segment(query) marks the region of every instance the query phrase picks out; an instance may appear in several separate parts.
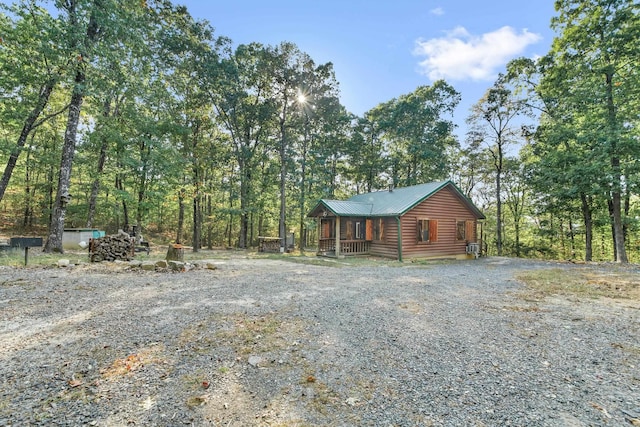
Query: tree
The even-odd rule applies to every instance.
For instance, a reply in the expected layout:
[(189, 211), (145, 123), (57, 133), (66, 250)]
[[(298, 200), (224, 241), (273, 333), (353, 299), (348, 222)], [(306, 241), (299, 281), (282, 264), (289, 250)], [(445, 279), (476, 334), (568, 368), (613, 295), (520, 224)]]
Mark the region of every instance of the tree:
[(382, 111), (377, 107), (365, 113), (363, 117), (357, 120), (354, 127), (352, 142), (349, 146), (349, 159), (350, 167), (349, 174), (355, 182), (359, 192), (369, 192), (385, 187), (389, 184), (384, 180), (384, 176), (389, 168), (388, 159), (384, 154), (385, 150), (385, 142), (381, 128), (380, 118), (377, 114)]
[(559, 34), (550, 53), (536, 61), (521, 58), (509, 64), (508, 76), (528, 94), (528, 103), (540, 111), (540, 123), (533, 136), (533, 152), (538, 159), (534, 168), (533, 181), (539, 190), (566, 202), (557, 206), (568, 210), (579, 205), (585, 227), (585, 260), (592, 260), (593, 214), (603, 203), (609, 206), (615, 258), (624, 259), (624, 238), (630, 197), (637, 185), (637, 169), (632, 159), (638, 157), (637, 130), (637, 116), (633, 112), (638, 100), (632, 88), (637, 87), (638, 77), (637, 68), (632, 66), (639, 50), (634, 42), (638, 35), (638, 6), (628, 1), (557, 1), (556, 5), (559, 15), (553, 19), (552, 26)]
[(506, 151), (510, 145), (514, 144), (519, 140), (521, 133), (515, 122), (517, 117), (528, 112), (526, 104), (512, 96), (512, 92), (506, 85), (501, 77), (472, 108), (471, 114), (467, 120), (471, 127), (469, 138), (475, 146), (484, 144), (491, 156), (495, 177), (496, 231), (496, 245), (497, 253), (500, 257), (503, 253), (502, 218), (502, 182)]
[(287, 214), (286, 201), (287, 167), (291, 142), (289, 134), (290, 122), (296, 114), (295, 109), (301, 91), (305, 84), (305, 69), (311, 66), (312, 60), (308, 55), (300, 51), (294, 44), (285, 42), (274, 48), (271, 62), (272, 90), (271, 94), (277, 114), (278, 142), (279, 140), (278, 152), (280, 167), (280, 203), (279, 226), (279, 236), (281, 243), (281, 252), (285, 251), (287, 230), (286, 221)]
[[(67, 206), (71, 199), (70, 187), (71, 181), (71, 173), (75, 151), (77, 130), (80, 122), (80, 114), (87, 87), (86, 77), (87, 69), (87, 63), (103, 30), (105, 23), (101, 21), (101, 16), (107, 11), (104, 2), (99, 0), (94, 3), (80, 5), (74, 1), (69, 1), (61, 6), (66, 15), (68, 32), (66, 34), (71, 51), (75, 51), (74, 77), (68, 115), (58, 179), (58, 185), (53, 213), (50, 225), (48, 238), (44, 247), (44, 252), (63, 252), (62, 245), (62, 237)], [(84, 11), (82, 6), (92, 6), (90, 12)]]
[[(250, 206), (253, 199), (255, 171), (266, 148), (264, 146), (273, 125), (274, 107), (269, 96), (271, 77), (268, 71), (270, 62), (268, 50), (260, 44), (254, 43), (249, 45), (240, 45), (230, 57), (224, 58), (216, 69), (210, 68), (207, 74), (208, 78), (206, 87), (211, 101), (223, 126), (228, 133), (233, 146), (233, 155), (238, 167), (240, 191), (240, 224), (239, 247), (246, 248), (248, 243)], [(214, 67), (211, 62), (208, 67)]]
[[(192, 246), (195, 253), (201, 248), (203, 217), (204, 219), (205, 168), (212, 163), (209, 149), (211, 141), (206, 137), (217, 124), (210, 119), (212, 111), (211, 102), (206, 87), (211, 78), (219, 78), (219, 50), (228, 43), (225, 38), (215, 39), (212, 28), (206, 23), (194, 20), (184, 7), (178, 7), (170, 13), (165, 12), (163, 25), (158, 32), (160, 43), (163, 48), (162, 62), (172, 71), (169, 73), (158, 70), (164, 75), (170, 86), (168, 92), (172, 93), (174, 120), (174, 134), (180, 142), (182, 154), (185, 164), (179, 196), (179, 217), (184, 218), (185, 187), (188, 187), (192, 196)], [(177, 242), (181, 240), (183, 220), (178, 223)], [(170, 32), (165, 31), (165, 27), (173, 28)]]
[(305, 219), (307, 212), (307, 199), (313, 190), (315, 172), (313, 168), (318, 165), (314, 160), (314, 154), (318, 152), (318, 144), (332, 145), (329, 141), (335, 136), (334, 132), (339, 132), (341, 128), (339, 124), (345, 120), (346, 113), (338, 98), (338, 86), (331, 63), (316, 66), (312, 60), (305, 64), (303, 80), (304, 84), (299, 90), (297, 101), (297, 109), (299, 121), (295, 128), (302, 129), (295, 152), (298, 196), (299, 220), (299, 249), (303, 253), (307, 235), (307, 229)]
[(50, 112), (47, 116), (42, 117), (53, 91), (63, 77), (65, 62), (59, 53), (61, 46), (51, 43), (60, 32), (57, 21), (51, 17), (49, 13), (38, 7), (32, 2), (22, 2), (9, 10), (17, 17), (17, 22), (13, 23), (5, 15), (0, 15), (0, 33), (3, 37), (0, 48), (0, 74), (2, 81), (0, 92), (0, 99), (15, 105), (0, 112), (4, 116), (2, 121), (5, 125), (21, 123), (22, 125), (15, 145), (12, 149), (0, 181), (0, 201), (2, 200), (20, 155), (30, 134), (47, 120), (63, 112), (65, 108)]
[(521, 236), (522, 225), (527, 206), (529, 189), (527, 183), (527, 174), (528, 176), (527, 166), (524, 162), (514, 158), (507, 158), (505, 162), (504, 189), (505, 196), (504, 202), (511, 215), (513, 223), (514, 235), (514, 252), (516, 257), (522, 257)]
[(380, 153), (388, 152), (389, 174), (391, 178), (391, 185), (413, 185), (446, 177), (451, 166), (448, 154), (453, 147), (457, 147), (458, 143), (453, 135), (454, 123), (444, 117), (453, 112), (460, 100), (460, 94), (444, 81), (437, 81), (431, 86), (420, 86), (414, 91), (382, 104), (368, 112), (365, 116), (370, 123), (365, 123), (371, 142), (375, 144), (375, 138), (380, 138), (382, 142), (382, 149)]
[(546, 73), (553, 78), (559, 73), (563, 73), (564, 79), (555, 81), (565, 88), (566, 98), (562, 100), (563, 106), (575, 114), (589, 119), (576, 121), (581, 139), (593, 141), (594, 158), (607, 159), (607, 163), (600, 163), (601, 169), (607, 179), (616, 262), (628, 262), (625, 246), (622, 202), (624, 198), (623, 193), (629, 191), (628, 180), (624, 165), (626, 159), (636, 157), (640, 154), (632, 129), (637, 121), (637, 95), (633, 89), (638, 83), (637, 59), (640, 52), (637, 41), (640, 36), (640, 5), (632, 0), (557, 0), (555, 5), (559, 15), (552, 20), (552, 27), (559, 33), (554, 42), (552, 53), (556, 63)]
[[(406, 169), (404, 173), (404, 185), (413, 185), (439, 179), (444, 178), (451, 166), (447, 154), (451, 147), (457, 147), (458, 144), (452, 133), (455, 126), (451, 120), (447, 120), (443, 116), (452, 114), (460, 99), (460, 94), (451, 86), (441, 80), (436, 82), (431, 86), (421, 86), (409, 94), (400, 96), (394, 103), (387, 129), (393, 140), (392, 162), (397, 168), (401, 165)], [(401, 171), (396, 171), (395, 176)]]

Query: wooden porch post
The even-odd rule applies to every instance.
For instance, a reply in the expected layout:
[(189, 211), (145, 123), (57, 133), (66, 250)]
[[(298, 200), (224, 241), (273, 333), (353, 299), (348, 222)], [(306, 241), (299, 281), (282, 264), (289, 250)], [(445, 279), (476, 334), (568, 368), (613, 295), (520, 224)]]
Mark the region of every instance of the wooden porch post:
[(322, 220), (320, 216), (316, 217), (317, 221), (316, 227), (317, 229), (317, 246), (318, 244), (317, 250), (317, 254), (321, 253), (320, 252), (321, 246), (320, 240), (322, 237)]
[(336, 215), (335, 228), (335, 254), (337, 258), (340, 254), (340, 217)]

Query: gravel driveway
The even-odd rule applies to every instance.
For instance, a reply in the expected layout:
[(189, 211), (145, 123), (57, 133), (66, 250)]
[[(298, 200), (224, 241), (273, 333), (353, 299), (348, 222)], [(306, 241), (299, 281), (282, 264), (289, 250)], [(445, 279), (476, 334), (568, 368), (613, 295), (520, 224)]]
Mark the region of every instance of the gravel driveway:
[(267, 426), (599, 426), (640, 425), (640, 310), (629, 303), (557, 298), (527, 302), (519, 293), (523, 286), (512, 278), (517, 271), (551, 267), (541, 262), (492, 258), (421, 265), (375, 266), (308, 265), (279, 260), (234, 258), (217, 260), (218, 270), (194, 270), (181, 273), (130, 271), (121, 265), (82, 265), (66, 268), (0, 268), (0, 426), (58, 425), (79, 426)]

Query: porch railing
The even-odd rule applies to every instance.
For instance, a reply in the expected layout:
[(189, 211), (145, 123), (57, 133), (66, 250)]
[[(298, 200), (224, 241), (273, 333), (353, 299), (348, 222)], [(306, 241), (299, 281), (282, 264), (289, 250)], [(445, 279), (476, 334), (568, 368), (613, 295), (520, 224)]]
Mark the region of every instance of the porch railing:
[[(340, 254), (345, 256), (350, 255), (357, 255), (368, 254), (370, 250), (370, 244), (371, 242), (363, 240), (340, 240)], [(335, 254), (335, 247), (336, 243), (335, 238), (321, 238), (319, 241), (319, 252), (327, 254)]]
[(324, 253), (335, 252), (335, 239), (333, 238), (320, 238), (319, 241), (319, 246), (318, 250), (320, 253)]

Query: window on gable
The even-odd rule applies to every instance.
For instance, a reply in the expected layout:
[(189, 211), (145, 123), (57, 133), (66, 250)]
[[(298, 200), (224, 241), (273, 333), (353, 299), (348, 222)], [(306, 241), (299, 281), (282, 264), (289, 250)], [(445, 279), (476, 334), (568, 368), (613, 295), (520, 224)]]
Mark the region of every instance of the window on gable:
[(438, 221), (433, 219), (418, 219), (418, 241), (423, 242), (432, 243), (438, 241)]

